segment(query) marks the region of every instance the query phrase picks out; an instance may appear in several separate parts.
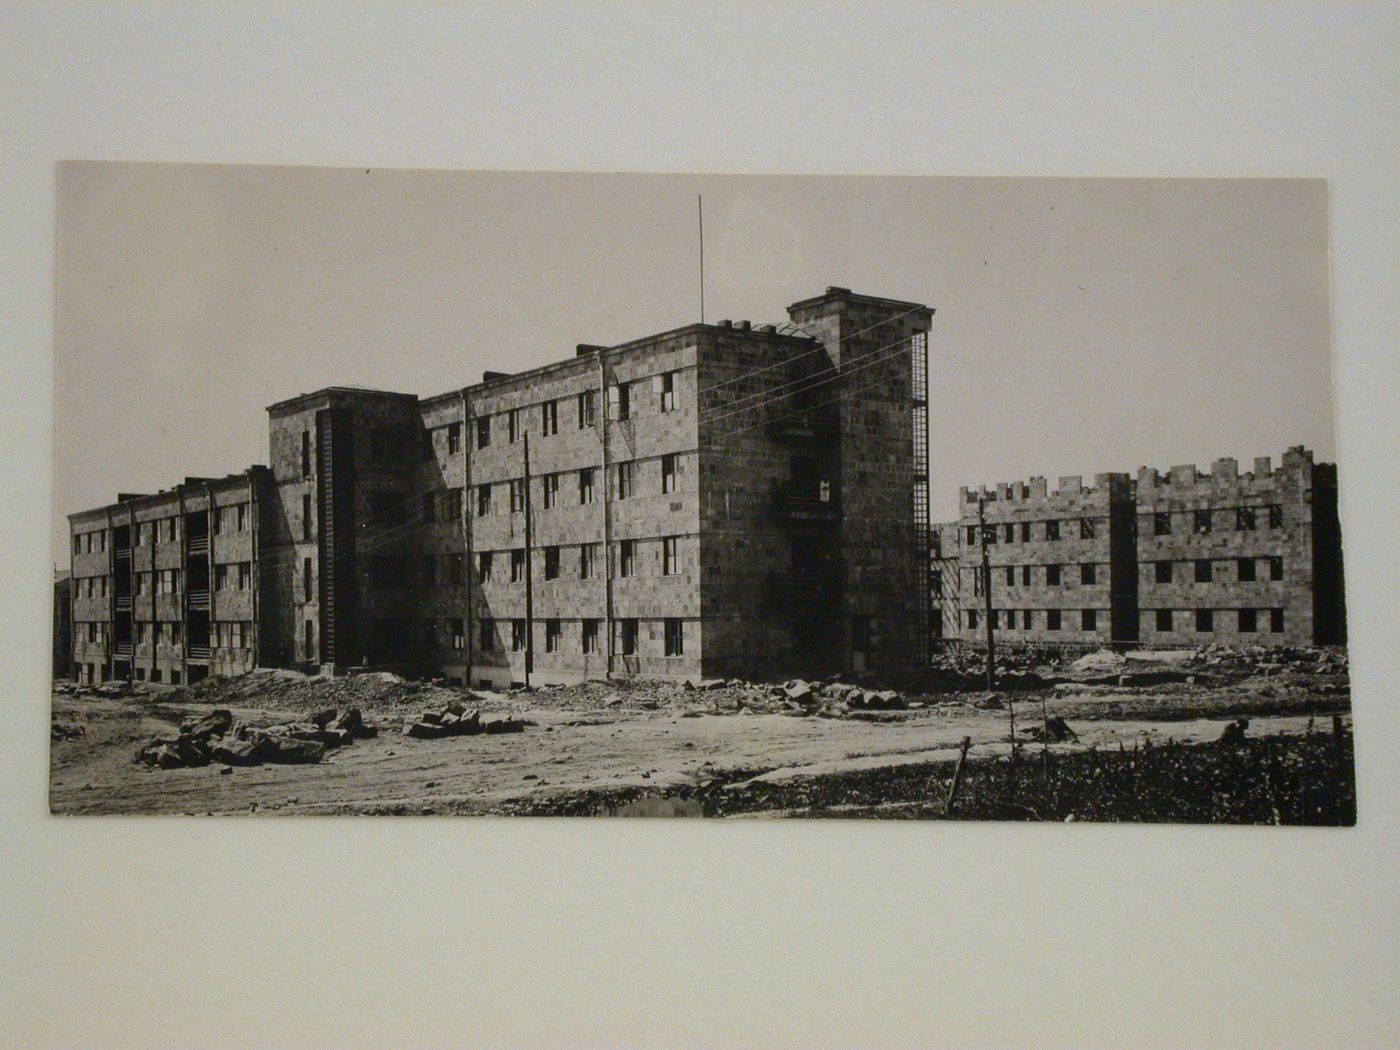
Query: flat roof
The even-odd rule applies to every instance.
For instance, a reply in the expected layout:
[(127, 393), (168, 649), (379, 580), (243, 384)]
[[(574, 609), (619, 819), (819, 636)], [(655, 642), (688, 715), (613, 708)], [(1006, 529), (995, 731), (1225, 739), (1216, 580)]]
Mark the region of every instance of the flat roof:
[(272, 411), (316, 399), (335, 396), (345, 396), (371, 398), (388, 398), (415, 402), (419, 400), (416, 394), (389, 391), (372, 388), (343, 385), (336, 385), (297, 395), (267, 406), (266, 411)]
[(910, 312), (918, 311), (933, 314), (935, 309), (925, 304), (856, 293), (852, 289), (836, 286), (829, 286), (823, 294), (796, 302), (789, 306), (789, 311), (802, 309), (836, 299), (905, 309)]

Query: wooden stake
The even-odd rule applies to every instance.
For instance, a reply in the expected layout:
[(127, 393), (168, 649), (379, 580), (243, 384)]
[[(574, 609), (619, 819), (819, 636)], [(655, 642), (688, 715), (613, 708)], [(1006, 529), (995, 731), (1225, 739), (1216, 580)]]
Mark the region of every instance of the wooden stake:
[(960, 746), (960, 752), (952, 781), (945, 804), (945, 814), (951, 813), (953, 808), (963, 772), (965, 762), (970, 745), (970, 736), (963, 736)]

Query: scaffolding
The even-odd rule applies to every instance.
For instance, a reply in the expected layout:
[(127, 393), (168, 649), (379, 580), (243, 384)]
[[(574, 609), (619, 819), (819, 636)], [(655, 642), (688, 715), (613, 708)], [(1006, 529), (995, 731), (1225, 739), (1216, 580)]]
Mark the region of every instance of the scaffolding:
[(911, 403), (912, 425), (914, 558), (916, 591), (914, 602), (916, 639), (915, 644), (920, 663), (927, 663), (931, 658), (933, 646), (930, 634), (930, 607), (931, 599), (929, 574), (931, 566), (928, 441), (928, 333), (915, 333), (911, 338), (910, 352), (911, 370)]

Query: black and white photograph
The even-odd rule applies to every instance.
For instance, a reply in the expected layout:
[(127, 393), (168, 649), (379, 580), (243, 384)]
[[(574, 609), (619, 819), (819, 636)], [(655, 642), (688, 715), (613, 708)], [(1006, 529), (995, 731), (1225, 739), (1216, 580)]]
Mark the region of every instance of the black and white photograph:
[(805, 817), (1350, 825), (1356, 818), (1343, 565), (1332, 411), (1325, 180), (1159, 180), (629, 175), (74, 163), (58, 171), (57, 494), (51, 806), (55, 813)]
[(6, 0), (0, 4), (0, 313), (5, 333), (0, 386), (0, 1043), (29, 1047), (639, 1048), (1366, 1048), (1400, 1044), (1400, 649), (1396, 636), (1400, 333), (1400, 8), (1374, 0), (862, 3), (333, 0)]

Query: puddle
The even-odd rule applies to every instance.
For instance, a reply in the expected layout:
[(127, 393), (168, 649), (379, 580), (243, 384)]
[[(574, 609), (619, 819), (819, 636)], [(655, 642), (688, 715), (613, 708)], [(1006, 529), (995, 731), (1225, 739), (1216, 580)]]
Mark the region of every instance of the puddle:
[(625, 817), (705, 817), (703, 802), (695, 799), (652, 797), (637, 800), (608, 810), (608, 816)]

